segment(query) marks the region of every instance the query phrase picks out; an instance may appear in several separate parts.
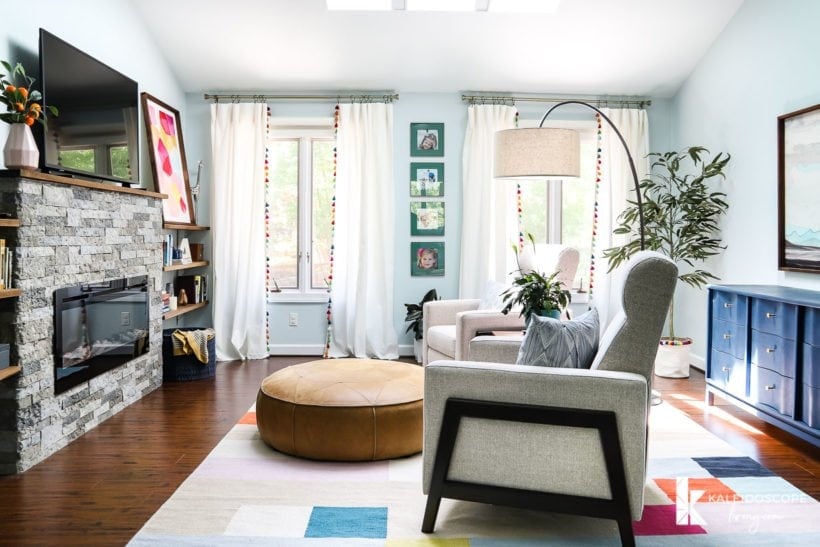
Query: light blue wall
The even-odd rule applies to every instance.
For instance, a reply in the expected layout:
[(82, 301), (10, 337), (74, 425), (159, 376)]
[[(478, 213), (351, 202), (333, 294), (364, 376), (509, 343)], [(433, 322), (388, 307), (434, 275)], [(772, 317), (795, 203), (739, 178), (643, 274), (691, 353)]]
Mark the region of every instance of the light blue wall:
[[(708, 262), (706, 267), (721, 278), (720, 283), (775, 284), (820, 290), (820, 275), (777, 271), (777, 145), (776, 122), (779, 115), (820, 103), (820, 31), (820, 3), (815, 0), (747, 0), (673, 99), (671, 110), (672, 142), (675, 148), (702, 144), (714, 152), (728, 151), (732, 157), (722, 189), (727, 192), (730, 209), (723, 223), (723, 239), (727, 247), (724, 253)], [(676, 330), (695, 339), (693, 353), (702, 359), (705, 353), (707, 301), (705, 292), (679, 286), (677, 294)]]

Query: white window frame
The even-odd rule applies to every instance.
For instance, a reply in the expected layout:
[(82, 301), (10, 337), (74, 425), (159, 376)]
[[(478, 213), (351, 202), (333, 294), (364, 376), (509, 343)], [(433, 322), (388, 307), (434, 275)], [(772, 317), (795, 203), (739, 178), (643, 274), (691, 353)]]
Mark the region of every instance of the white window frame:
[(299, 139), (298, 175), (297, 246), (297, 288), (283, 288), (277, 293), (268, 292), (268, 302), (278, 303), (293, 302), (325, 302), (328, 298), (327, 288), (312, 288), (312, 272), (310, 266), (310, 254), (312, 246), (312, 212), (313, 208), (312, 163), (313, 153), (311, 144), (313, 139), (334, 140), (333, 118), (272, 118), (267, 141), (283, 139)]

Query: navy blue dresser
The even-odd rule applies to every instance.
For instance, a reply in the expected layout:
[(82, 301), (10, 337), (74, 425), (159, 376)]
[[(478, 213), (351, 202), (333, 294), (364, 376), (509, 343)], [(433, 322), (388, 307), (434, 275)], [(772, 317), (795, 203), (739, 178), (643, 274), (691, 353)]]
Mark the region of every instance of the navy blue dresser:
[(809, 290), (769, 285), (709, 285), (708, 290), (709, 299), (708, 328), (708, 349), (706, 373), (706, 403), (711, 406), (715, 393), (769, 422), (820, 447), (820, 292)]

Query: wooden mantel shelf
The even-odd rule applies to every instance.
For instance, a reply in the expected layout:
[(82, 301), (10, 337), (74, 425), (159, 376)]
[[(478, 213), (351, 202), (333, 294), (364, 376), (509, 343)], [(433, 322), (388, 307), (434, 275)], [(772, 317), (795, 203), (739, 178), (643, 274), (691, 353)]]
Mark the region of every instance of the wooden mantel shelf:
[(0, 170), (0, 177), (5, 178), (23, 178), (87, 188), (104, 191), (124, 193), (139, 195), (159, 199), (164, 199), (168, 197), (167, 194), (160, 193), (143, 189), (120, 187), (113, 183), (104, 183), (84, 180), (77, 178), (73, 178), (50, 174), (34, 170), (20, 169), (22, 170)]

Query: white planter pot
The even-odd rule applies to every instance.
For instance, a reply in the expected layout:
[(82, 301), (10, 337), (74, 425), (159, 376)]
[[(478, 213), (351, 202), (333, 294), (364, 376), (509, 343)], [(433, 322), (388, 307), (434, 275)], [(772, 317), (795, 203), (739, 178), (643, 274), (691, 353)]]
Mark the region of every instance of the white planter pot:
[(422, 363), (423, 359), (422, 354), (422, 345), (423, 341), (414, 339), (414, 355), (417, 363)]
[(690, 348), (693, 340), (689, 338), (677, 338), (673, 340), (667, 338), (663, 338), (660, 343), (655, 361), (654, 372), (657, 376), (668, 378), (688, 378), (690, 364), (689, 360)]
[(39, 166), (39, 152), (30, 127), (23, 123), (15, 123), (10, 125), (10, 129), (6, 143), (3, 150), (4, 154), (4, 164), (7, 169), (37, 169)]

